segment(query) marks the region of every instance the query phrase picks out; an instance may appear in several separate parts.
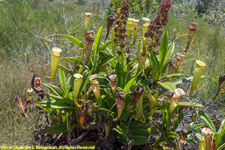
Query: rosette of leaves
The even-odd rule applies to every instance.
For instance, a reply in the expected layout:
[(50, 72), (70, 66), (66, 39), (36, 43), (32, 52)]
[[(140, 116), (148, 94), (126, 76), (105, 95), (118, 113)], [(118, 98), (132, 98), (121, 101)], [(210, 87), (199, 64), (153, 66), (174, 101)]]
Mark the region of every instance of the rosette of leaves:
[[(172, 99), (169, 99), (163, 104), (158, 103), (159, 99), (162, 99), (166, 92), (171, 91), (175, 92), (176, 86), (188, 82), (192, 79), (195, 83), (197, 81), (191, 77), (187, 77), (183, 78), (184, 75), (177, 72), (168, 75), (166, 71), (168, 67), (169, 63), (172, 58), (175, 46), (175, 42), (168, 43), (168, 33), (166, 30), (162, 35), (159, 47), (159, 55), (152, 53), (146, 53), (146, 61), (143, 66), (138, 68), (138, 61), (136, 61), (141, 53), (134, 57), (127, 55), (130, 61), (125, 61), (122, 65), (120, 55), (116, 55), (113, 51), (114, 45), (113, 41), (114, 35), (112, 39), (105, 42), (102, 36), (105, 25), (102, 25), (93, 39), (93, 46), (87, 45), (88, 43), (69, 35), (65, 36), (80, 48), (84, 50), (88, 47), (89, 53), (89, 58), (84, 64), (81, 58), (77, 57), (62, 57), (57, 66), (59, 68), (58, 73), (60, 86), (56, 86), (48, 83), (43, 84), (51, 91), (43, 101), (34, 102), (41, 108), (48, 112), (52, 118), (51, 127), (44, 131), (48, 133), (61, 133), (66, 134), (68, 139), (78, 138), (73, 136), (81, 133), (85, 133), (87, 129), (90, 132), (98, 133), (96, 137), (100, 141), (107, 139), (110, 136), (114, 136), (117, 142), (122, 144), (139, 145), (146, 144), (148, 141), (152, 147), (161, 148), (167, 145), (176, 148), (176, 141), (183, 133), (182, 129), (177, 129), (184, 116), (183, 109), (193, 106), (200, 107), (204, 107), (196, 103), (186, 102), (176, 101), (176, 105), (170, 109)], [(196, 124), (187, 128), (187, 135), (195, 130), (200, 128), (205, 124)], [(157, 142), (151, 142), (150, 135), (157, 137)], [(79, 86), (75, 84), (78, 78), (82, 78), (82, 82), (79, 82)], [(162, 118), (156, 119), (156, 113), (160, 112)], [(98, 87), (96, 88), (93, 86), (89, 79), (94, 81)], [(61, 64), (68, 64), (69, 68)], [(190, 141), (194, 139), (186, 138)], [(112, 45), (112, 50), (109, 46)], [(197, 79), (200, 77), (197, 74)]]

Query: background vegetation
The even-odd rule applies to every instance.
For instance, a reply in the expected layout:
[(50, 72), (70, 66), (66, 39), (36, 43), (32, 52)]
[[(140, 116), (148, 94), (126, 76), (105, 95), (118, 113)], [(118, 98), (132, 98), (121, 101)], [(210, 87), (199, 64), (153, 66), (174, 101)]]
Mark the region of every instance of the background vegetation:
[[(25, 91), (30, 85), (30, 81), (33, 75), (28, 72), (28, 65), (35, 64), (34, 70), (39, 74), (43, 68), (50, 60), (50, 51), (53, 46), (57, 46), (64, 50), (62, 55), (77, 55), (77, 48), (69, 41), (59, 36), (63, 34), (73, 35), (81, 39), (83, 38), (83, 25), (84, 17), (82, 14), (86, 12), (95, 12), (91, 19), (89, 30), (96, 31), (103, 24), (105, 17), (107, 1), (104, 7), (100, 4), (98, 12), (98, 3), (102, 1), (78, 1), (66, 0), (62, 1), (40, 0), (4, 0), (0, 2), (0, 95), (0, 126), (3, 136), (0, 137), (1, 145), (32, 145), (32, 140), (35, 122), (36, 122), (37, 111), (33, 108), (32, 112), (33, 116), (27, 119), (22, 117), (15, 103), (15, 97), (19, 96), (24, 99)], [(169, 34), (169, 39), (174, 39), (184, 34), (188, 34), (188, 28), (189, 22), (198, 22), (196, 35), (189, 50), (189, 55), (184, 60), (183, 73), (188, 74), (193, 74), (193, 62), (197, 59), (203, 60), (206, 64), (205, 75), (212, 77), (218, 81), (218, 76), (224, 72), (225, 64), (224, 55), (225, 57), (225, 33), (224, 26), (225, 20), (224, 15), (225, 11), (224, 3), (214, 0), (208, 0), (183, 2), (178, 0), (173, 2), (172, 8), (169, 14), (169, 22), (165, 29), (167, 29)], [(217, 83), (211, 80), (206, 79), (202, 82), (204, 93), (203, 91), (198, 100), (205, 105), (212, 103), (216, 103), (219, 105), (224, 102), (224, 94), (219, 95), (217, 99), (213, 99), (215, 93), (217, 88)], [(155, 18), (157, 10), (156, 4), (161, 2), (157, 1), (151, 0), (151, 10), (142, 14), (134, 13), (136, 11), (138, 12), (139, 7), (132, 13), (134, 19), (141, 19), (141, 17), (147, 17), (152, 20)], [(183, 53), (187, 40), (187, 35), (177, 39), (176, 52)], [(52, 40), (48, 46), (44, 45), (41, 41), (42, 38), (48, 44), (48, 40)], [(45, 82), (45, 77), (41, 80)], [(131, 50), (135, 52), (135, 48)], [(52, 82), (58, 82), (53, 80)]]

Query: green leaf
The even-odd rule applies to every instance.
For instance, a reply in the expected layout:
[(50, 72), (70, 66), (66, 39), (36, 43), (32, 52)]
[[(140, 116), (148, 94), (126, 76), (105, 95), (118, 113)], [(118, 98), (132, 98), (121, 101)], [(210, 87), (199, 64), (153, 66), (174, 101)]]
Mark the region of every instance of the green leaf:
[(110, 56), (105, 58), (104, 58), (98, 66), (96, 70), (97, 71), (102, 67), (107, 64), (114, 60), (116, 57)]
[(132, 118), (132, 113), (130, 113), (125, 110), (122, 112), (121, 118), (120, 116), (119, 120), (121, 121), (129, 119), (131, 116)]
[(167, 68), (169, 63), (172, 56), (172, 54), (175, 48), (175, 42), (169, 44), (169, 48), (167, 49), (169, 49), (164, 60), (163, 64), (160, 69), (161, 74), (164, 74)]
[(130, 139), (134, 139), (134, 144), (132, 145), (142, 145), (146, 143), (149, 139), (148, 136), (141, 136), (137, 135), (139, 136), (131, 136)]
[(217, 149), (219, 145), (222, 137), (221, 134), (215, 133), (214, 135), (213, 133), (213, 137), (215, 140), (215, 146)]
[(116, 66), (116, 72), (115, 72), (117, 76), (118, 80), (117, 84), (119, 84), (116, 86), (123, 88), (124, 86), (124, 78), (125, 74), (123, 70), (122, 65), (118, 62)]
[(51, 101), (61, 100), (65, 100), (64, 99), (63, 97), (51, 94), (46, 94), (47, 99)]
[(161, 78), (160, 80), (165, 79), (163, 78), (168, 78), (177, 77), (184, 76), (184, 74), (169, 74), (171, 75), (167, 75)]
[(47, 99), (51, 101), (61, 100), (62, 101), (70, 102), (72, 101), (68, 98), (66, 98), (59, 96), (51, 94), (46, 94)]
[[(107, 51), (109, 55), (114, 56), (111, 49), (112, 48), (106, 47), (106, 53)], [(101, 51), (99, 52), (104, 52), (102, 51)]]
[(129, 131), (132, 135), (136, 135), (148, 137), (149, 135), (149, 131), (148, 133), (147, 128), (146, 130), (143, 126), (143, 124), (141, 128), (136, 128), (138, 127), (133, 128), (129, 127)]
[(104, 51), (100, 51), (99, 53), (100, 53), (101, 58), (105, 58), (110, 56), (114, 56), (110, 54), (109, 54)]
[(121, 129), (119, 125), (116, 126), (116, 127), (111, 130), (113, 130), (122, 135), (124, 134), (122, 129)]
[(179, 101), (178, 106), (188, 107), (193, 106), (200, 107), (204, 108), (205, 107), (200, 104), (191, 102), (180, 102)]
[(119, 126), (123, 133), (123, 134), (127, 134), (128, 132), (128, 126), (124, 124), (120, 124)]
[(143, 128), (143, 124), (141, 122), (137, 121), (131, 121), (129, 125), (129, 129), (132, 128)]
[(204, 123), (198, 123), (200, 124), (196, 124), (189, 127), (187, 127), (187, 132), (188, 130), (187, 134), (193, 133), (191, 132), (197, 133), (197, 130), (203, 127), (204, 125)]
[(217, 150), (223, 150), (221, 149), (225, 148), (225, 143), (221, 145)]
[(64, 71), (59, 68), (58, 75), (59, 73), (58, 77), (59, 75), (59, 80), (61, 87), (63, 90), (64, 91), (65, 91), (67, 87), (66, 83), (66, 79)]
[(71, 89), (71, 85), (70, 87), (66, 89), (65, 94), (65, 98), (68, 98), (69, 96), (70, 91)]
[(49, 128), (45, 129), (44, 130), (45, 133), (56, 134), (64, 133), (68, 131), (67, 129), (67, 125), (65, 124), (58, 124), (60, 125), (56, 125)]
[(151, 134), (159, 134), (159, 131), (156, 126), (155, 126), (151, 128)]
[(199, 133), (194, 133), (195, 135), (198, 139), (200, 141), (205, 138)]
[(173, 82), (175, 85), (184, 84), (182, 83), (190, 82), (193, 78), (193, 76), (185, 78), (184, 78), (180, 80)]
[[(67, 130), (68, 128), (69, 130), (67, 135), (67, 139), (68, 141), (70, 137), (72, 132), (76, 127), (77, 129), (77, 124), (73, 123), (71, 127), (71, 124), (68, 124), (69, 122), (68, 120), (67, 126)], [(68, 113), (67, 112), (67, 114), (68, 114)], [(69, 125), (69, 128), (68, 127)]]
[(101, 79), (106, 77), (106, 73), (104, 72), (100, 72), (98, 73), (97, 74), (96, 79)]
[(53, 113), (53, 109), (49, 108), (45, 108), (39, 104), (42, 102), (38, 101), (33, 102), (39, 107), (44, 110), (50, 114)]
[(217, 133), (223, 135), (221, 136), (225, 135), (225, 118), (223, 119), (222, 119), (220, 127)]
[(123, 90), (126, 94), (132, 86), (136, 83), (137, 77), (133, 77), (125, 86)]
[(102, 25), (102, 28), (101, 26), (97, 33), (95, 39), (94, 47), (95, 53), (96, 55), (99, 50), (99, 45), (101, 38), (103, 30), (104, 25), (103, 27)]
[[(129, 136), (128, 134), (128, 140), (130, 140), (134, 139), (134, 141), (133, 145), (140, 145), (144, 144), (149, 140), (148, 136), (133, 135)], [(130, 141), (127, 141), (127, 139), (125, 135), (121, 134), (117, 135), (119, 136), (116, 136), (118, 142), (123, 143), (121, 144), (126, 144)]]
[(69, 108), (73, 109), (74, 107), (71, 106), (68, 102), (60, 100), (55, 100), (57, 101), (43, 101), (39, 104), (42, 106), (46, 108), (58, 109), (65, 108)]
[[(73, 76), (69, 76), (67, 80), (67, 87), (68, 87), (72, 88), (70, 87), (71, 77)], [(68, 90), (68, 89), (67, 88), (67, 90)]]
[(153, 64), (156, 68), (158, 72), (160, 66), (158, 58), (157, 58), (155, 53), (152, 53), (153, 63), (155, 64)]
[(177, 139), (179, 138), (179, 135), (175, 132), (169, 131), (168, 136), (168, 138)]
[(131, 60), (125, 67), (125, 72), (130, 69), (130, 68), (138, 58), (138, 56), (137, 56)]
[(182, 120), (183, 118), (184, 114), (185, 113), (181, 112), (178, 117), (178, 118), (175, 122), (173, 127), (173, 131), (175, 131)]
[(54, 85), (47, 83), (42, 84), (45, 86), (55, 94), (58, 96), (59, 96), (63, 97), (64, 95), (60, 88)]
[(188, 137), (186, 140), (187, 142), (198, 143), (195, 139), (191, 138)]
[(199, 111), (199, 117), (205, 121), (205, 122), (214, 133), (216, 133), (216, 129), (213, 123), (210, 118), (204, 111), (200, 110)]
[(84, 48), (86, 45), (82, 42), (76, 38), (70, 35), (66, 35), (66, 37), (67, 37), (72, 41), (78, 46), (81, 48)]
[(112, 41), (110, 40), (108, 41), (98, 48), (101, 50), (103, 50), (107, 47), (111, 45), (112, 45)]
[(176, 85), (171, 82), (158, 82), (159, 85), (168, 90), (170, 90), (174, 91), (176, 87), (174, 86)]
[(166, 33), (165, 31), (163, 35), (162, 35), (160, 47), (160, 66), (162, 66), (166, 56), (168, 49), (167, 50), (168, 44), (168, 31), (166, 31)]
[(167, 114), (166, 109), (167, 111), (166, 106), (165, 108), (161, 108), (160, 110), (162, 114), (162, 125), (166, 125), (167, 121), (166, 112)]
[(58, 64), (58, 66), (57, 67), (66, 72), (72, 75), (73, 73), (73, 71), (72, 71), (67, 68), (63, 66)]
[(61, 116), (62, 118), (62, 122), (65, 123), (66, 121), (66, 116), (67, 118), (66, 114), (62, 114)]
[(84, 89), (87, 88), (87, 84), (89, 83), (89, 78), (91, 74), (91, 71), (87, 72), (86, 71), (83, 75), (83, 80), (82, 84), (80, 88), (79, 94), (77, 95), (80, 95), (81, 91), (82, 93)]
[(69, 62), (77, 63), (81, 65), (83, 65), (83, 64), (78, 57), (63, 57), (65, 58), (61, 58)]

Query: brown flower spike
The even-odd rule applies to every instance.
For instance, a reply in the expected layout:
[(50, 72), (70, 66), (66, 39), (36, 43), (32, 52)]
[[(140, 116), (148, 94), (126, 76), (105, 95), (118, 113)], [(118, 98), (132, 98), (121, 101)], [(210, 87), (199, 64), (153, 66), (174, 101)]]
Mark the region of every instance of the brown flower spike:
[(16, 97), (15, 101), (18, 106), (20, 110), (27, 119), (28, 117), (25, 112), (24, 109), (22, 102), (22, 99), (18, 97)]
[(118, 92), (116, 95), (116, 101), (118, 113), (117, 117), (113, 120), (116, 121), (120, 118), (120, 117), (122, 113), (123, 109), (124, 103), (125, 92)]
[(125, 48), (127, 43), (124, 41), (126, 41), (125, 38), (127, 38), (126, 30), (126, 25), (128, 20), (130, 4), (129, 0), (123, 0), (122, 3), (120, 10), (118, 12), (117, 16), (116, 27), (114, 29), (115, 33), (115, 37), (116, 37), (114, 41), (116, 44), (117, 42), (117, 46), (120, 46), (122, 49)]
[(135, 89), (134, 98), (132, 101), (130, 105), (127, 109), (128, 112), (131, 108), (133, 108), (135, 104), (136, 104), (140, 97), (144, 92), (144, 87), (142, 86), (140, 86)]
[(149, 37), (153, 40), (154, 38), (153, 45), (152, 45), (148, 45), (149, 48), (147, 49), (151, 50), (152, 48), (152, 46), (155, 47), (159, 45), (160, 45), (160, 44), (159, 40), (162, 34), (162, 30), (164, 26), (168, 23), (168, 13), (170, 9), (172, 2), (172, 0), (164, 0), (160, 5), (160, 7), (157, 13), (157, 16), (153, 22), (152, 20), (148, 28), (149, 29), (147, 33), (146, 32), (145, 37)]

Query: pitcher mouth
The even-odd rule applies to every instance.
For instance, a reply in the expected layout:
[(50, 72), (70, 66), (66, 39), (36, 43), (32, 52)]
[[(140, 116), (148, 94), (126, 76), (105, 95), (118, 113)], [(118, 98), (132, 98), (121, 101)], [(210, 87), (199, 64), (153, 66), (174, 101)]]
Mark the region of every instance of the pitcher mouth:
[(86, 16), (90, 16), (92, 14), (90, 13), (85, 13)]
[(60, 56), (60, 54), (62, 51), (60, 48), (54, 47), (52, 49), (53, 56), (54, 55), (58, 57)]
[(196, 60), (196, 63), (200, 66), (204, 66), (205, 68), (206, 64), (204, 62), (200, 60)]
[(80, 74), (74, 74), (73, 76), (77, 79), (82, 78), (84, 77)]
[(94, 80), (97, 76), (97, 74), (93, 74), (95, 75), (91, 75), (89, 78), (90, 81), (94, 81)]
[(115, 80), (117, 77), (117, 75), (115, 74), (113, 74), (108, 77), (112, 80)]
[(95, 34), (94, 33), (93, 31), (87, 31), (86, 34), (86, 39), (90, 41), (94, 41), (94, 39), (91, 35)]

